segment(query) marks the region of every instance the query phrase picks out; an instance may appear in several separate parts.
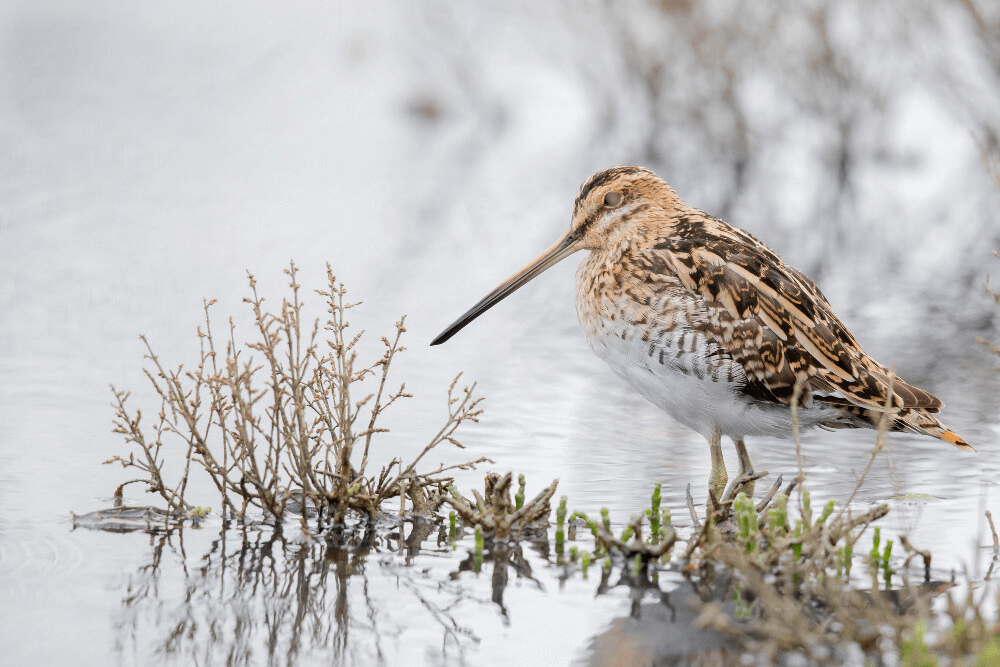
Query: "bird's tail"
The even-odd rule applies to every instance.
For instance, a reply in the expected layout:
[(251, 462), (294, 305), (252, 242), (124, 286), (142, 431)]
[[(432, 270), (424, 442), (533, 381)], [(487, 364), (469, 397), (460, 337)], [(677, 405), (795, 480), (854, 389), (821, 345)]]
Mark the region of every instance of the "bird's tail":
[(976, 451), (973, 447), (952, 431), (944, 428), (943, 432), (935, 434), (931, 434), (962, 449), (973, 452)]
[(906, 430), (938, 438), (964, 450), (973, 452), (977, 451), (963, 439), (945, 426), (934, 416), (925, 410), (919, 409), (905, 409), (894, 415), (894, 430)]

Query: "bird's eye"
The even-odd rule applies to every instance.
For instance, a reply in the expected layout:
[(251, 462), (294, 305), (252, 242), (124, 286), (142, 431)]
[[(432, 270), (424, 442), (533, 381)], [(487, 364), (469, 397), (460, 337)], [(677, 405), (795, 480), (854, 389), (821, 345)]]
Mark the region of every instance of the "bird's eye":
[(622, 194), (618, 192), (608, 192), (604, 198), (604, 202), (605, 206), (610, 207), (615, 207), (619, 206), (622, 202), (623, 198)]

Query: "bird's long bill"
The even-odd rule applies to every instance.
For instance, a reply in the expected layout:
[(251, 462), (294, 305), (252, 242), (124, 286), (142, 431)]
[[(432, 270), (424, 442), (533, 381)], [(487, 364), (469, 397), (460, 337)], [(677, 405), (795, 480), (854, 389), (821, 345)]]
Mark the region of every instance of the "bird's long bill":
[(539, 257), (512, 276), (487, 295), (442, 332), (431, 342), (431, 346), (440, 344), (445, 342), (480, 315), (537, 276), (566, 257), (580, 249), (572, 235), (569, 233)]

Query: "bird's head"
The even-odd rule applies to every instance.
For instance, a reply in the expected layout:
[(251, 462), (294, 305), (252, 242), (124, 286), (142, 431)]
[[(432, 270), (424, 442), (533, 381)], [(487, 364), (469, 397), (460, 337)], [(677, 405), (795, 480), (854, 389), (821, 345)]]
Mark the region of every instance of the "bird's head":
[(575, 250), (585, 249), (598, 250), (620, 241), (622, 237), (634, 236), (645, 225), (658, 218), (665, 208), (672, 207), (681, 203), (669, 185), (653, 172), (643, 167), (622, 166), (607, 169), (597, 173), (584, 183), (576, 199), (570, 229), (559, 243), (565, 243), (569, 239)]
[(635, 232), (663, 209), (680, 202), (667, 184), (650, 170), (641, 167), (621, 166), (599, 171), (584, 183), (576, 199), (570, 228), (566, 234), (540, 256), (502, 283), (434, 339), (431, 345), (443, 343), (488, 309), (543, 272), (563, 259), (580, 250), (598, 250), (617, 243)]

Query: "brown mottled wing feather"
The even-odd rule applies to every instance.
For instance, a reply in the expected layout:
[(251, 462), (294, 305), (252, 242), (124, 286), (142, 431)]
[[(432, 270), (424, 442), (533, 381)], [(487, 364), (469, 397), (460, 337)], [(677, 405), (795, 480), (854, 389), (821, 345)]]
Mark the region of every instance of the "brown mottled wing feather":
[[(745, 391), (756, 398), (789, 404), (797, 375), (806, 377), (809, 392), (837, 392), (856, 406), (881, 411), (887, 403), (891, 371), (868, 356), (836, 315), (816, 285), (795, 269), (783, 263), (777, 255), (750, 234), (693, 209), (678, 219), (671, 236), (657, 241), (646, 251), (656, 253), (660, 264), (667, 264), (687, 291), (704, 298), (709, 318), (702, 324), (703, 332), (745, 369), (747, 376)], [(893, 382), (892, 408), (921, 408), (934, 413), (943, 405), (939, 399), (896, 378)]]

